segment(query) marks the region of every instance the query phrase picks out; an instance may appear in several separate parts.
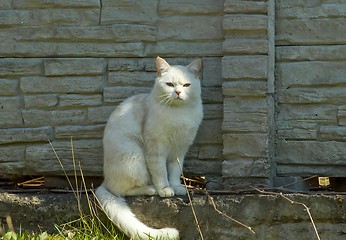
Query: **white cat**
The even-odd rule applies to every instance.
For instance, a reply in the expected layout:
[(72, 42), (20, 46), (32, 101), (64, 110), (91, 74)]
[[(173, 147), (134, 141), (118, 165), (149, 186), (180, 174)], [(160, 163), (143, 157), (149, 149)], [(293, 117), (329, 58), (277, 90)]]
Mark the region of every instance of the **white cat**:
[(162, 197), (171, 197), (175, 195), (186, 195), (186, 189), (180, 183), (181, 169), (177, 160), (178, 157), (182, 166), (185, 154), (193, 141), (203, 117), (200, 80), (198, 78), (202, 63), (200, 59), (194, 61), (187, 66), (171, 66), (163, 59), (159, 57), (155, 60), (158, 75), (153, 88), (150, 94), (141, 94), (130, 97), (117, 107), (110, 117), (106, 126), (103, 139), (104, 151), (104, 182), (96, 191), (97, 198), (110, 219), (128, 235), (133, 239), (174, 239), (179, 239), (179, 232), (174, 228), (153, 229), (140, 222), (133, 214), (122, 196), (147, 195), (158, 195)]

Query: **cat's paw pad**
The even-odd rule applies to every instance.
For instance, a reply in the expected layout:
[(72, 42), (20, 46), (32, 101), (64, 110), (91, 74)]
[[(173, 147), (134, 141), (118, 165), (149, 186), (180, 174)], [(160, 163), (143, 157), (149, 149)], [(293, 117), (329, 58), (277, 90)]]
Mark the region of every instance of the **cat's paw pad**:
[(166, 187), (160, 190), (158, 190), (158, 193), (160, 197), (170, 197), (174, 196), (174, 189), (171, 187)]
[(175, 195), (186, 195), (186, 187), (182, 186), (175, 186), (173, 187)]

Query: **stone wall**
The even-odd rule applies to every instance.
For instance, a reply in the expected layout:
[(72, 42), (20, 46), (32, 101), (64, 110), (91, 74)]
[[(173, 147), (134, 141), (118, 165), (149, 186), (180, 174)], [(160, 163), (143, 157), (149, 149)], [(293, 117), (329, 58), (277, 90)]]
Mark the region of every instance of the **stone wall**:
[(202, 57), (204, 68), (201, 76), (205, 117), (195, 143), (191, 148), (186, 161), (186, 174), (221, 176), (222, 144), (221, 126), (222, 118), (221, 60), (223, 32), (222, 28), (223, 0), (190, 1), (187, 5), (185, 1), (151, 0), (146, 1), (110, 0), (48, 1), (44, 0), (3, 0), (0, 5), (0, 173), (10, 175), (59, 175), (63, 173), (48, 140), (50, 140), (69, 173), (73, 170), (70, 138), (73, 137), (75, 159), (81, 163), (84, 173), (88, 175), (102, 175), (102, 138), (104, 126), (110, 114), (123, 99), (135, 94), (149, 92), (156, 76), (155, 69), (155, 59), (158, 54), (173, 64), (186, 64), (198, 57)]
[(224, 28), (225, 38), (223, 45), (224, 56), (222, 60), (223, 91), (224, 97), (224, 119), (222, 124), (224, 145), (223, 151), (225, 159), (223, 163), (222, 173), (227, 185), (237, 185), (262, 182), (266, 183), (270, 176), (270, 154), (269, 144), (271, 140), (269, 123), (271, 123), (273, 95), (272, 97), (273, 86), (272, 71), (270, 72), (272, 54), (269, 50), (272, 46), (270, 35), (274, 32), (268, 30), (272, 12), (268, 10), (274, 1), (241, 1), (225, 0)]
[(345, 3), (337, 0), (304, 1), (266, 0), (198, 0), (184, 1), (154, 0), (142, 1), (120, 0), (81, 0), (77, 1), (61, 0), (2, 0), (0, 7), (0, 173), (10, 175), (58, 175), (63, 173), (47, 140), (52, 142), (68, 172), (72, 171), (70, 138), (73, 137), (75, 156), (86, 174), (100, 176), (102, 168), (102, 131), (111, 111), (124, 99), (136, 93), (149, 92), (155, 77), (154, 59), (158, 54), (173, 64), (186, 64), (198, 57), (202, 58), (204, 67), (201, 78), (205, 117), (195, 143), (189, 151), (185, 167), (186, 174), (212, 176), (223, 180), (226, 185), (257, 183), (270, 184), (273, 177), (297, 175), (302, 176), (314, 175), (345, 176), (346, 164), (345, 160), (346, 104), (345, 92), (346, 46)]
[(345, 117), (346, 101), (346, 27), (345, 23), (346, 17), (346, 5), (344, 1), (331, 0), (327, 1), (306, 1), (307, 5), (300, 1), (287, 1), (281, 0), (277, 2), (276, 41), (276, 64), (277, 116), (276, 126), (277, 130), (277, 147), (276, 151), (277, 173), (281, 175), (325, 175), (339, 177), (345, 177), (346, 167)]

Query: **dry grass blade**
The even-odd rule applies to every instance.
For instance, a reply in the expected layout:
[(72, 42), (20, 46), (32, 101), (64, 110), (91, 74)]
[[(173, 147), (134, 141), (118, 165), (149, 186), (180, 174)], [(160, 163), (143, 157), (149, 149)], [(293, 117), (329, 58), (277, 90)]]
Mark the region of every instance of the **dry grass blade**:
[(216, 205), (212, 196), (211, 197), (207, 191), (205, 191), (205, 193), (208, 197), (214, 208), (216, 212), (230, 220), (243, 227), (247, 229), (253, 233), (253, 234), (257, 234), (256, 233), (250, 226), (248, 226), (245, 224), (229, 216), (225, 213), (219, 210)]
[(283, 194), (284, 193), (278, 192), (280, 193), (274, 192), (269, 192), (262, 190), (261, 190), (257, 188), (253, 188), (257, 191), (263, 194), (274, 195), (279, 196), (286, 200), (292, 204), (303, 206), (308, 215), (314, 230), (316, 236), (318, 240), (320, 240), (320, 237), (316, 226), (311, 214), (309, 207), (303, 203), (292, 200)]
[(178, 157), (177, 160), (177, 161), (179, 165), (183, 179), (184, 185), (185, 185), (188, 198), (191, 205), (191, 209), (193, 214), (196, 226), (197, 229), (201, 238), (201, 240), (204, 240), (203, 234), (201, 230), (201, 228), (199, 224), (197, 216), (195, 212), (195, 211), (190, 194), (188, 190), (184, 174), (183, 173), (181, 163)]

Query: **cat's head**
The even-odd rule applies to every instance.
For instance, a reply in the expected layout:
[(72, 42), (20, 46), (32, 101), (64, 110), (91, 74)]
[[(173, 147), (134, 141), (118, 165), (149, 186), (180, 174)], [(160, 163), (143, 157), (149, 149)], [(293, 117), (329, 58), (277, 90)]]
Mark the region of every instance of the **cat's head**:
[(156, 61), (157, 77), (153, 91), (153, 93), (158, 102), (163, 105), (172, 106), (177, 106), (192, 103), (200, 100), (201, 90), (199, 75), (202, 67), (202, 63), (201, 59), (198, 59), (186, 66), (182, 66), (178, 65), (172, 66), (167, 63), (163, 58), (157, 57)]

